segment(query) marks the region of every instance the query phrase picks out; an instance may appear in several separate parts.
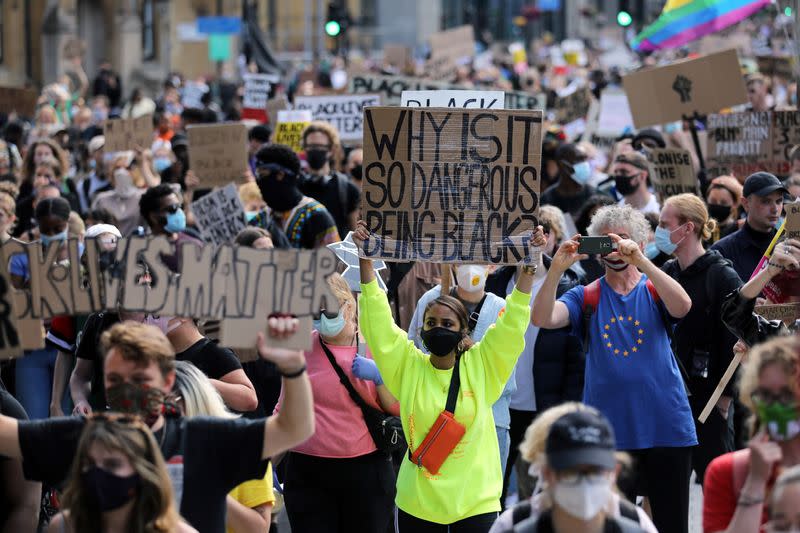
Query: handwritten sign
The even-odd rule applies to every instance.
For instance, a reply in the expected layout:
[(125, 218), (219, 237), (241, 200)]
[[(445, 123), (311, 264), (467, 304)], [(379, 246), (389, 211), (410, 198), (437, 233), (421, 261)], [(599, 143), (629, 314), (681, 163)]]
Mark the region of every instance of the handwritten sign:
[(558, 98), (556, 102), (556, 120), (559, 124), (566, 125), (581, 119), (585, 119), (588, 113), (592, 100), (591, 91), (587, 88), (580, 88), (575, 91), (565, 96)]
[(787, 324), (791, 324), (800, 318), (800, 303), (791, 303), (789, 304), (768, 304), (755, 306), (755, 312), (759, 315), (768, 320), (780, 320)]
[(239, 123), (228, 123), (208, 125), (192, 125), (187, 128), (189, 151), (190, 166), (205, 187), (223, 186), (232, 181), (239, 181), (248, 168), (247, 141), (247, 134), (246, 125)]
[(190, 205), (205, 242), (218, 246), (232, 241), (239, 232), (246, 227), (243, 207), (240, 201), (236, 184), (230, 183), (229, 185), (217, 189), (195, 201)]
[(493, 109), (503, 109), (505, 105), (505, 94), (501, 91), (442, 90), (436, 91), (404, 91), (401, 96), (401, 106), (410, 107), (437, 107), (460, 108)]
[(152, 115), (146, 115), (141, 117), (133, 119), (112, 119), (106, 120), (103, 127), (105, 140), (104, 148), (107, 153), (132, 150), (137, 146), (144, 148), (150, 148), (153, 141), (153, 119)]
[(277, 112), (277, 124), (274, 137), (276, 143), (287, 145), (297, 152), (303, 150), (302, 141), (302, 132), (312, 120), (312, 115), (310, 110), (282, 110)]
[(747, 103), (747, 95), (736, 50), (728, 50), (694, 59), (680, 61), (666, 66), (642, 70), (623, 77), (623, 86), (627, 95), (636, 128), (642, 128), (681, 120), (685, 115), (718, 113), (721, 109)]
[(393, 76), (351, 73), (348, 92), (352, 94), (380, 94), (383, 105), (400, 105), (403, 91), (420, 90), (465, 89), (461, 86), (445, 82), (439, 82), (425, 79), (399, 76)]
[(466, 62), (470, 62), (475, 53), (475, 46), (474, 31), (472, 25), (465, 25), (459, 27), (432, 34), (429, 39), (431, 47), (431, 55), (425, 67), (425, 75), (432, 79), (452, 79), (456, 74), (458, 66)]
[(267, 117), (267, 103), (272, 84), (279, 83), (280, 79), (277, 75), (263, 74), (247, 73), (243, 75), (244, 85), (244, 91), (242, 107), (242, 118), (258, 120), (265, 123)]
[(697, 180), (689, 151), (680, 149), (649, 149), (646, 154), (650, 165), (650, 176), (658, 197), (662, 200), (675, 195), (686, 193), (698, 194)]
[(536, 227), (540, 183), (538, 171), (541, 161), (542, 111), (380, 107), (365, 109), (364, 176), (362, 215), (372, 235), (362, 251), (364, 256), (394, 261), (410, 261), (517, 264), (535, 253), (528, 240), (529, 231)]
[(784, 230), (786, 239), (795, 239), (800, 240), (800, 200), (792, 203), (785, 203), (784, 208), (786, 213), (785, 226)]
[(337, 128), (341, 139), (346, 141), (361, 140), (363, 136), (363, 111), (365, 107), (381, 105), (380, 94), (360, 94), (355, 95), (297, 96), (295, 100), (295, 110), (310, 110), (313, 120), (320, 120), (328, 122)]

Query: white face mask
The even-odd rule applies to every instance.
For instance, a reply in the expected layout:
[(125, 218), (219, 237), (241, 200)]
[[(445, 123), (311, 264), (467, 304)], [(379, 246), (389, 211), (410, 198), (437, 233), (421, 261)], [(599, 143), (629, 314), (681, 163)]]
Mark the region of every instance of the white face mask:
[(456, 279), (460, 288), (470, 293), (479, 292), (484, 289), (488, 273), (488, 267), (479, 265), (461, 265), (456, 268)]
[(570, 515), (583, 521), (587, 521), (597, 516), (607, 505), (611, 496), (611, 480), (605, 476), (602, 480), (591, 481), (583, 477), (575, 484), (567, 484), (563, 482), (557, 482), (554, 487), (553, 500)]

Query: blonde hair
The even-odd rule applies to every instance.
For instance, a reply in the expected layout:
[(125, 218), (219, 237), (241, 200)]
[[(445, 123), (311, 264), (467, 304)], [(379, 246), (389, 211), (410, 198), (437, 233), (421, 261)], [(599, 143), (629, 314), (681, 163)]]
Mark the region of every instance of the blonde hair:
[(74, 211), (71, 211), (68, 218), (68, 231), (69, 235), (77, 237), (83, 237), (86, 231), (85, 224), (79, 214)]
[(7, 216), (11, 217), (15, 215), (16, 207), (16, 203), (13, 197), (6, 191), (0, 190), (0, 207)]
[(207, 376), (193, 364), (187, 361), (177, 361), (175, 366), (176, 378), (173, 392), (178, 394), (182, 401), (183, 413), (186, 417), (207, 416), (230, 419), (240, 416), (229, 411), (219, 393), (213, 386)]
[(696, 195), (689, 193), (684, 193), (669, 198), (665, 201), (664, 206), (673, 206), (678, 212), (678, 217), (682, 225), (688, 222), (692, 222), (695, 226), (695, 233), (703, 240), (709, 240), (712, 236), (717, 227), (717, 221), (709, 217), (705, 203)]
[(177, 530), (180, 518), (173, 497), (172, 486), (162, 454), (150, 430), (138, 418), (125, 422), (99, 416), (88, 421), (83, 429), (62, 501), (62, 508), (68, 511), (74, 532), (101, 533), (101, 514), (89, 500), (82, 481), (82, 474), (90, 448), (95, 444), (120, 452), (125, 455), (140, 478), (139, 486), (126, 530), (138, 533), (171, 533)]
[(564, 214), (558, 207), (551, 205), (544, 205), (540, 207), (539, 214), (540, 221), (545, 222), (549, 225), (551, 232), (555, 235), (556, 243), (560, 243), (565, 238), (565, 227)]
[(740, 401), (752, 411), (755, 407), (752, 401), (752, 395), (758, 387), (759, 378), (766, 367), (776, 364), (780, 366), (795, 392), (798, 392), (797, 376), (798, 370), (798, 359), (800, 359), (800, 339), (796, 336), (781, 336), (762, 343), (754, 347), (749, 351), (740, 383)]
[(248, 182), (239, 186), (238, 193), (240, 199), (243, 205), (249, 202), (262, 202), (264, 201), (258, 185), (254, 182)]

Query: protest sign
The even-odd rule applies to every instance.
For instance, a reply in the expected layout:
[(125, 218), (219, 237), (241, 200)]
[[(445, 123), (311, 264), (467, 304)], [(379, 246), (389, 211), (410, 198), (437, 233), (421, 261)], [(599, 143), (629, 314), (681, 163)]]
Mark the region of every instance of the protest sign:
[(780, 320), (787, 324), (792, 324), (798, 319), (800, 319), (800, 302), (784, 304), (773, 304), (757, 305), (754, 309), (757, 314), (768, 320)]
[[(39, 346), (33, 347), (23, 345), (20, 328), (21, 324), (17, 317), (15, 302), (15, 296), (20, 295), (19, 291), (15, 291), (12, 286), (4, 254), (0, 253), (0, 299), (0, 359), (22, 357), (24, 348), (35, 349), (43, 346), (43, 335)], [(42, 322), (38, 321), (39, 329), (42, 330)]]
[(242, 119), (252, 119), (264, 122), (267, 120), (267, 103), (272, 84), (280, 82), (280, 78), (277, 75), (248, 73), (243, 75), (244, 83), (244, 91), (242, 107)]
[(785, 78), (792, 78), (792, 56), (770, 55), (768, 56), (758, 56), (757, 59), (758, 71), (766, 76), (777, 76)]
[(624, 132), (633, 130), (633, 120), (625, 91), (608, 89), (601, 93), (599, 105), (599, 113), (597, 119), (597, 134), (605, 136), (619, 136)]
[(232, 181), (239, 181), (248, 169), (247, 138), (247, 130), (245, 125), (240, 123), (225, 123), (208, 125), (192, 125), (187, 128), (190, 167), (200, 180), (203, 187), (210, 187), (223, 186)]
[(455, 89), (464, 89), (464, 87), (446, 82), (440, 82), (418, 78), (395, 76), (377, 75), (358, 73), (350, 73), (348, 92), (352, 94), (369, 94), (376, 93), (380, 94), (383, 105), (401, 105), (402, 92), (412, 90), (432, 90)]
[(227, 242), (231, 242), (240, 231), (246, 227), (243, 207), (240, 201), (236, 184), (231, 183), (226, 186), (215, 190), (191, 203), (191, 209), (205, 242), (218, 246)]
[(773, 137), (772, 156), (774, 160), (788, 163), (790, 154), (793, 148), (800, 143), (800, 112), (793, 110), (785, 111), (773, 111), (772, 133)]
[(590, 90), (586, 87), (577, 89), (571, 93), (560, 97), (556, 101), (556, 106), (555, 113), (557, 122), (562, 125), (566, 125), (579, 120), (586, 118), (592, 101), (592, 96)]
[(636, 128), (640, 128), (677, 121), (696, 112), (702, 114), (716, 113), (724, 108), (746, 103), (747, 97), (736, 50), (728, 50), (694, 59), (684, 60), (662, 67), (646, 69), (623, 77), (623, 86), (627, 95)]
[(458, 27), (432, 34), (429, 39), (431, 50), (430, 58), (425, 65), (425, 73), (427, 78), (444, 80), (451, 79), (456, 75), (457, 67), (462, 64), (469, 63), (475, 54), (475, 46), (474, 31), (471, 24)]
[(302, 141), (302, 132), (312, 120), (312, 115), (310, 110), (282, 110), (277, 112), (277, 124), (274, 136), (275, 143), (287, 145), (292, 148), (295, 152), (299, 152), (303, 150)]
[(505, 103), (504, 108), (507, 109), (545, 110), (547, 106), (547, 96), (543, 93), (534, 94), (521, 91), (505, 91)]
[(209, 91), (209, 87), (205, 83), (192, 81), (187, 81), (183, 86), (181, 92), (181, 98), (184, 108), (194, 108), (199, 109), (203, 108), (202, 98), (205, 93)]
[(536, 227), (540, 183), (538, 170), (541, 162), (542, 111), (380, 107), (365, 109), (364, 160), (364, 175), (362, 215), (371, 234), (362, 251), (363, 256), (394, 261), (410, 261), (516, 264), (535, 254), (528, 239), (529, 232)]
[(383, 58), (384, 65), (388, 65), (396, 67), (400, 71), (404, 71), (412, 59), (411, 49), (408, 46), (396, 44), (385, 44), (383, 48), (384, 55)]
[(790, 203), (785, 203), (784, 208), (786, 213), (785, 228), (785, 239), (793, 239), (800, 240), (800, 200)]
[(151, 146), (154, 137), (153, 133), (154, 129), (152, 115), (147, 115), (133, 119), (110, 119), (105, 121), (103, 128), (105, 140), (104, 149), (106, 153), (132, 150), (137, 146), (147, 149)]
[(434, 91), (404, 91), (401, 96), (401, 106), (408, 107), (436, 107), (459, 108), (488, 109), (503, 109), (505, 105), (505, 94), (501, 91), (444, 90)]
[(289, 109), (289, 102), (285, 95), (280, 95), (266, 101), (266, 111), (269, 124), (274, 125), (278, 122), (278, 112)]
[(23, 88), (0, 87), (0, 112), (8, 114), (15, 112), (22, 117), (33, 118), (36, 114), (36, 110), (39, 93), (35, 89)]
[(685, 193), (698, 194), (697, 180), (692, 163), (692, 159), (688, 150), (666, 148), (664, 149), (649, 149), (646, 154), (650, 165), (650, 177), (652, 181), (657, 195), (661, 201), (672, 196)]
[(336, 127), (342, 140), (349, 141), (357, 140), (360, 142), (363, 137), (363, 109), (368, 106), (377, 106), (381, 105), (380, 94), (360, 94), (358, 95), (301, 96), (295, 97), (295, 109), (311, 111), (312, 119), (326, 121)]

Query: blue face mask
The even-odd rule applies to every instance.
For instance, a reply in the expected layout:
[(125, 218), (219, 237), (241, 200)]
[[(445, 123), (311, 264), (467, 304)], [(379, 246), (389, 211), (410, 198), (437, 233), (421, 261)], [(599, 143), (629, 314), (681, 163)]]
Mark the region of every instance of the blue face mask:
[(322, 313), (319, 320), (314, 320), (313, 323), (314, 328), (316, 329), (323, 338), (330, 338), (335, 337), (340, 334), (346, 325), (346, 321), (344, 317), (344, 311), (341, 307), (336, 317), (332, 318), (328, 318), (324, 313)]
[(186, 217), (183, 209), (178, 209), (176, 212), (168, 214), (166, 218), (166, 223), (164, 227), (165, 230), (170, 233), (179, 233), (184, 231), (186, 227)]
[(256, 216), (260, 213), (257, 211), (246, 211), (245, 214), (245, 219), (248, 223), (254, 219), (256, 218)]
[(573, 165), (573, 170), (572, 179), (577, 183), (581, 185), (585, 185), (588, 183), (592, 173), (590, 164), (587, 160)]
[(671, 240), (671, 234), (684, 226), (681, 226), (672, 231), (661, 227), (656, 228), (655, 235), (655, 244), (658, 250), (668, 255), (672, 255), (675, 251), (682, 240), (677, 243), (673, 243)]
[(655, 243), (656, 242), (650, 242), (645, 246), (644, 253), (648, 259), (653, 260), (658, 256), (660, 252)]
[(88, 163), (90, 170), (95, 170), (97, 166), (97, 164), (96, 160), (92, 159), (90, 159)]
[(153, 163), (155, 171), (159, 173), (163, 172), (165, 170), (170, 167), (172, 163), (170, 157), (159, 157), (154, 159)]
[(50, 243), (55, 242), (65, 242), (68, 238), (68, 231), (66, 228), (63, 232), (50, 236), (42, 234), (40, 237), (41, 242), (46, 248)]

